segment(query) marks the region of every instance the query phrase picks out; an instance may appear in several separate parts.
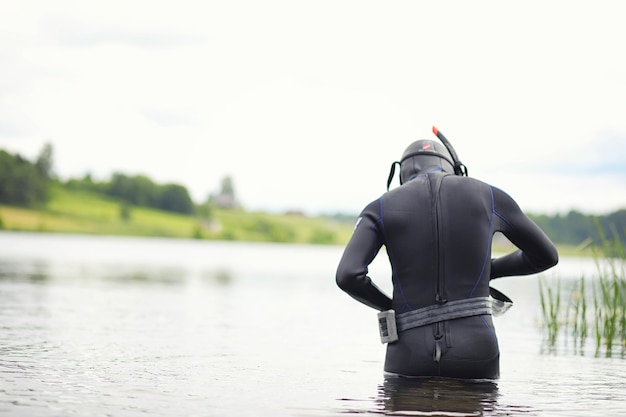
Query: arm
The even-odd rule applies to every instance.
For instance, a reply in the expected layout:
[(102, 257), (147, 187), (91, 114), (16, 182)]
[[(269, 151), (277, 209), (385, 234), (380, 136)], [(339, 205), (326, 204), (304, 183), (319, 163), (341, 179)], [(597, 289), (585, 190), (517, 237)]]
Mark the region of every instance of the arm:
[(491, 279), (506, 276), (531, 274), (543, 271), (557, 264), (558, 260), (558, 254), (554, 245), (541, 229), (523, 213), (515, 201), (501, 190), (494, 188), (494, 194), (496, 213), (502, 232), (519, 250), (499, 258), (492, 260)]
[(376, 227), (376, 223), (378, 219), (377, 213), (373, 210), (379, 204), (376, 202), (371, 204), (362, 212), (356, 225), (352, 236), (345, 249), (336, 273), (336, 282), (340, 288), (361, 303), (381, 311), (391, 309), (391, 299), (376, 286), (368, 275), (368, 266), (373, 261), (383, 244), (383, 239)]

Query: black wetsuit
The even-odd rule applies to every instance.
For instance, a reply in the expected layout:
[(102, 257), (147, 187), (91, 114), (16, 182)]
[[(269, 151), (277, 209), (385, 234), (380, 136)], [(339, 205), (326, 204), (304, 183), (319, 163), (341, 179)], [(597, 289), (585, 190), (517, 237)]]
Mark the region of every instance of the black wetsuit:
[[(523, 214), (516, 202), (503, 191), (476, 179), (449, 174), (439, 168), (435, 168), (386, 193), (363, 210), (338, 267), (336, 278), (338, 286), (359, 301), (378, 310), (394, 309), (397, 314), (449, 301), (489, 296), (489, 279), (505, 276), (537, 273), (557, 264), (558, 255), (554, 245), (535, 223)], [(499, 377), (499, 349), (491, 315), (479, 315), (429, 324), (400, 332), (398, 342), (388, 344), (384, 372), (406, 376), (435, 376), (477, 379)], [(393, 295), (392, 300), (377, 288), (368, 275), (368, 267), (384, 244), (392, 267)], [(499, 230), (520, 250), (497, 259), (491, 259), (492, 236)]]

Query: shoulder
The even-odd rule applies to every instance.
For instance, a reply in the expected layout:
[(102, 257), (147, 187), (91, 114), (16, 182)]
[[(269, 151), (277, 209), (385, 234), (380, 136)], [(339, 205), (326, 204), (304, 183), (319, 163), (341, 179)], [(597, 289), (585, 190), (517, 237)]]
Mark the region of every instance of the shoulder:
[(513, 197), (507, 192), (500, 188), (492, 185), (490, 185), (490, 189), (491, 188), (495, 198), (502, 199), (500, 200), (505, 200), (514, 201)]
[(521, 209), (515, 199), (511, 196), (505, 191), (500, 188), (493, 186), (489, 186), (491, 187), (494, 199), (494, 203), (497, 211), (502, 214), (509, 213), (520, 213)]
[(385, 193), (380, 197), (372, 201), (368, 204), (365, 207), (361, 212), (359, 216), (360, 217), (362, 217), (366, 215), (376, 214), (380, 213), (380, 211), (382, 206), (382, 202), (383, 198), (389, 193)]

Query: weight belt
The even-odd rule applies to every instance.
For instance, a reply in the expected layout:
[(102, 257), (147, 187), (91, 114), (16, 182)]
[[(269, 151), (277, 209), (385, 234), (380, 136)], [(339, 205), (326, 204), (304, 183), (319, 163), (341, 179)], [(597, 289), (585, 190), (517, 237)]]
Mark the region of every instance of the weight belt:
[(398, 331), (402, 331), (438, 322), (472, 316), (492, 314), (492, 300), (488, 297), (474, 297), (474, 298), (452, 301), (448, 301), (443, 304), (438, 304), (399, 314), (395, 317)]

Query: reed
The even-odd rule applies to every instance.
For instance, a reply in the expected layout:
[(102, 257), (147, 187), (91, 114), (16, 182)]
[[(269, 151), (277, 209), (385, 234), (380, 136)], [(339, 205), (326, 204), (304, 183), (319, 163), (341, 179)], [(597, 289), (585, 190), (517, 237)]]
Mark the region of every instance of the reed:
[[(587, 341), (591, 329), (595, 346), (595, 356), (614, 356), (617, 348), (623, 357), (626, 351), (626, 276), (625, 272), (626, 258), (624, 247), (615, 230), (612, 231), (612, 239), (607, 238), (602, 230), (598, 228), (601, 238), (601, 244), (592, 247), (596, 268), (596, 276), (588, 280), (584, 276), (562, 297), (568, 300), (567, 307), (563, 311), (561, 297), (562, 289), (560, 280), (550, 285), (543, 278), (539, 280), (543, 323), (547, 333), (546, 342), (550, 351), (555, 352), (559, 334), (565, 335), (567, 345), (567, 335), (571, 334), (574, 352), (584, 354)], [(588, 311), (589, 301), (593, 307), (593, 311)]]
[(561, 303), (560, 302), (560, 281), (557, 281), (557, 286), (556, 291), (553, 291), (552, 287), (548, 285), (544, 286), (543, 279), (539, 279), (540, 293), (540, 301), (545, 325), (548, 333), (547, 337), (548, 347), (551, 351), (555, 348), (560, 326), (559, 319)]
[(585, 296), (585, 278), (583, 274), (578, 287), (577, 286), (572, 292), (571, 303), (573, 306), (573, 322), (572, 329), (574, 350), (578, 353), (583, 353), (588, 331), (586, 318), (587, 310), (587, 300)]
[[(607, 357), (613, 354), (614, 343), (619, 343), (623, 355), (626, 344), (626, 335), (624, 323), (626, 319), (626, 277), (624, 273), (624, 267), (626, 258), (623, 244), (617, 237), (616, 230), (612, 230), (614, 239), (609, 240), (599, 228), (602, 241), (602, 245), (596, 255), (603, 253), (609, 254), (606, 258), (594, 257), (599, 275), (597, 289), (594, 293), (594, 300), (597, 300), (597, 328), (596, 333), (600, 335), (595, 338), (603, 340)], [(601, 348), (596, 344), (597, 351)]]

